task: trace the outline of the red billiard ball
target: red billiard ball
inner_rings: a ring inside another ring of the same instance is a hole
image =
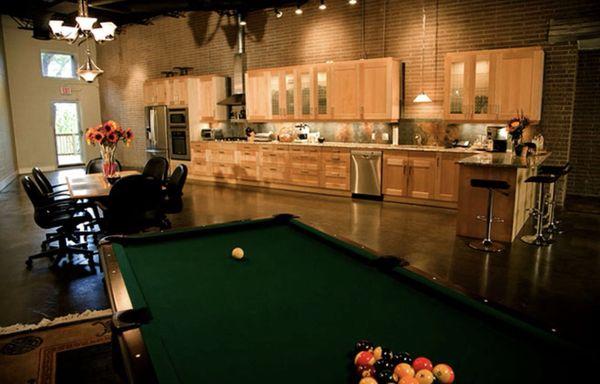
[[[356,354],[354,361],[355,365],[370,365],[372,366],[375,362],[375,358],[373,353],[369,351],[361,351]]]
[[[433,367],[432,362],[428,359],[425,357],[418,357],[416,358],[415,358],[412,364],[412,366],[416,372],[424,369],[432,371]]]
[[[455,377],[454,373],[452,369],[449,365],[445,364],[437,364],[433,369],[433,373],[436,378],[443,384],[450,384],[454,382]]]

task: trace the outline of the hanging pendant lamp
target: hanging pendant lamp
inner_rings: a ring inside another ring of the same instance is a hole
[[[86,59],[84,64],[78,69],[77,73],[81,79],[91,84],[99,75],[103,74],[104,71],[97,66],[91,58],[91,54],[89,48],[86,51]]]
[[[420,92],[413,101],[415,103],[428,103],[432,101],[428,95],[424,92],[423,87],[424,60],[425,42],[425,37],[426,17],[424,3],[422,9],[422,46],[421,59],[420,82]]]

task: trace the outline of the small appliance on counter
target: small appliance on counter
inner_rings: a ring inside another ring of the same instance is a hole
[[[201,140],[205,141],[209,141],[214,140],[214,137],[212,129],[208,128],[204,128],[202,129],[201,130]]]
[[[457,140],[453,140],[451,144],[452,148],[469,148],[470,146],[470,141],[468,140],[461,140],[455,139]]]
[[[308,137],[310,132],[310,128],[308,124],[304,123],[299,123],[295,125],[295,129],[296,137],[294,141],[296,142],[300,142],[305,143],[308,141]]]
[[[256,133],[254,139],[255,142],[269,142],[273,140],[273,133],[271,132],[268,132],[264,133]]]

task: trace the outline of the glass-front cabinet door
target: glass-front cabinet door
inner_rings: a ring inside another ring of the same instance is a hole
[[[316,119],[327,119],[331,118],[330,87],[330,65],[326,64],[322,65],[314,66],[314,78],[315,100],[315,115]]]
[[[496,119],[497,109],[495,102],[495,76],[491,75],[495,72],[495,61],[490,54],[479,54],[474,56],[469,69],[469,75],[473,78],[466,82],[471,84],[472,88],[470,95],[471,98],[468,104],[471,106],[470,111],[470,118],[473,120],[492,120]]]
[[[302,66],[297,71],[298,77],[297,81],[298,81],[297,107],[298,111],[297,115],[302,119],[312,119],[315,117],[314,110],[314,86],[313,75],[314,75],[312,66]]]
[[[282,98],[281,91],[281,77],[280,72],[276,71],[270,72],[269,81],[269,87],[270,109],[271,118],[274,120],[278,120],[283,118],[284,112],[284,106],[281,102]]]
[[[469,113],[469,97],[468,93],[469,87],[468,81],[471,78],[467,76],[471,61],[469,56],[457,54],[453,55],[446,55],[445,66],[445,86],[444,109],[446,119],[459,120],[464,120],[468,119]]]
[[[296,116],[296,75],[294,70],[292,70],[283,72],[283,98],[284,114],[286,119],[294,119]]]

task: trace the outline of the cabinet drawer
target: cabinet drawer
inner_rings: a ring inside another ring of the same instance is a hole
[[[284,164],[286,163],[288,159],[287,157],[287,153],[281,154],[283,153],[271,152],[262,152],[260,155],[262,164]]]
[[[327,150],[329,151],[323,151],[322,154],[322,158],[325,163],[349,163],[350,159],[350,153],[347,151],[331,151]]]
[[[284,170],[280,168],[271,166],[272,167],[263,167],[261,170],[261,178],[263,181],[284,182],[287,180],[286,175]]]
[[[257,180],[258,178],[258,169],[255,163],[254,165],[249,164],[247,165],[242,165],[236,168],[237,172],[237,176],[239,179],[246,180]]]
[[[319,180],[319,174],[318,170],[298,169],[290,169],[290,180],[292,184],[296,184],[302,186],[306,186],[317,187],[320,185]]]
[[[212,174],[212,168],[209,164],[204,164],[200,165],[200,164],[193,163],[191,167],[191,173],[195,175],[204,176],[211,176]]]
[[[212,166],[212,172],[213,176],[218,177],[223,177],[228,178],[233,177],[235,176],[234,167],[229,164],[225,163],[214,163]]]
[[[231,150],[216,150],[211,153],[213,161],[223,163],[235,164],[235,151]]]
[[[348,178],[349,176],[349,170],[347,166],[339,165],[330,165],[326,164],[324,167],[324,171],[323,172],[325,177],[335,177]]]
[[[207,142],[192,142],[191,145],[192,150],[205,150],[209,148],[210,144]]]
[[[316,172],[318,172],[318,171],[320,167],[318,162],[301,162],[293,161],[294,160],[290,161],[290,169],[299,170],[297,171],[304,170],[308,170]]]
[[[290,154],[290,159],[295,162],[308,163],[318,163],[320,160],[320,153],[316,152],[298,152],[292,151]]]
[[[259,150],[259,146],[255,144],[239,144],[238,146],[238,150],[243,151],[252,151],[256,152]]]
[[[322,184],[322,187],[329,189],[345,190],[349,190],[349,177],[324,176]]]

